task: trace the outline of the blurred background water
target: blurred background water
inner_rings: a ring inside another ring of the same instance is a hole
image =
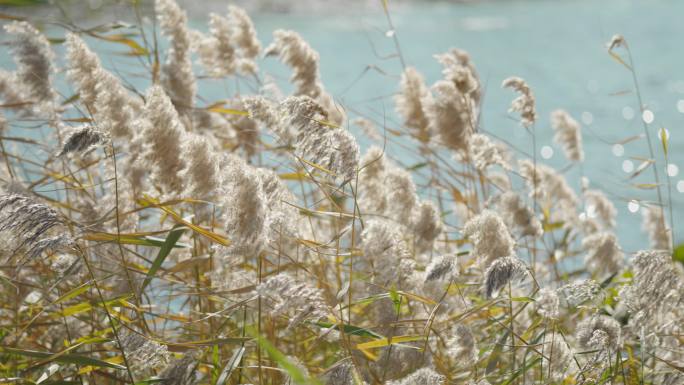
[[[396,34],[406,63],[422,71],[429,85],[441,77],[441,67],[432,56],[454,47],[467,50],[471,55],[482,80],[485,93],[482,120],[484,130],[529,154],[532,150],[531,137],[507,112],[513,93],[500,88],[501,81],[512,74],[527,79],[536,96],[539,120],[536,126],[538,159],[563,170],[568,164],[560,147],[553,143],[549,115],[554,109],[563,108],[581,122],[586,159],[582,167],[566,168],[567,179],[578,191],[581,175],[587,176],[592,187],[603,189],[614,201],[618,210],[617,234],[624,250],[629,252],[647,247],[647,238],[641,231],[639,205],[629,201],[656,201],[656,191],[635,188],[636,183],[654,183],[652,171],[648,170],[634,180],[628,178],[649,154],[645,138],[641,138],[618,146],[613,144],[643,132],[641,116],[630,72],[607,54],[606,44],[614,33],[623,33],[631,49],[645,107],[654,114],[649,130],[654,141],[664,195],[667,199],[666,165],[657,135],[660,128],[666,128],[670,135],[670,185],[673,203],[675,236],[678,243],[684,240],[684,222],[678,218],[684,213],[684,30],[684,2],[679,0],[541,0],[445,2],[417,1],[389,2],[394,29],[390,29],[379,0],[333,1],[321,0],[301,1],[235,1],[249,10],[264,46],[271,42],[271,31],[280,28],[296,30],[321,54],[321,77],[330,93],[350,111],[350,118],[361,115],[394,127],[398,125],[392,100],[402,68],[391,35]],[[27,7],[0,7],[1,13],[25,16],[44,27],[50,38],[62,38],[65,30],[47,22],[69,19],[82,28],[116,20],[136,21],[127,2],[90,1],[64,2]],[[90,39],[88,43],[101,53],[106,67],[129,76],[129,81],[141,91],[149,84],[142,78],[138,59],[121,57],[123,46]],[[179,1],[189,14],[192,28],[206,31],[209,11],[225,13],[226,1]],[[202,80],[198,92],[208,100],[227,98],[236,92],[236,83]],[[273,59],[264,59],[259,65],[287,90],[288,69]],[[409,165],[415,162],[412,155],[394,145],[387,148],[392,156]],[[0,67],[14,68],[6,47],[0,47]],[[152,17],[150,2],[143,2],[142,16]],[[59,87],[64,95],[72,95],[69,86],[61,80]],[[62,48],[57,43],[54,48],[61,56]],[[362,144],[365,148],[370,142],[362,138]]]

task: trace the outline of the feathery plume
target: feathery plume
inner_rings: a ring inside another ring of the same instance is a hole
[[[3,238],[1,253],[6,256],[22,255],[22,260],[38,257],[42,252],[49,250],[56,250],[73,249],[75,242],[68,234],[64,218],[53,209],[41,203],[37,203],[26,196],[10,194],[8,195],[0,195],[0,232]]]
[[[132,128],[135,124],[135,120],[141,108],[140,102],[130,97],[117,78],[102,68],[98,58],[87,46],[83,40],[74,34],[67,34],[66,39],[68,69],[67,73],[71,81],[75,83],[81,100],[94,115],[99,130],[114,137],[130,137]]]
[[[612,202],[607,198],[603,192],[599,190],[589,189],[583,193],[585,201],[587,215],[590,218],[598,217],[601,221],[605,229],[609,229],[614,228],[616,224],[615,220],[617,211]]]
[[[327,305],[320,290],[304,283],[299,283],[286,274],[283,273],[270,277],[264,282],[258,285],[256,289],[258,294],[267,299],[273,301],[271,315],[279,315],[287,313],[293,313],[296,315],[289,321],[288,330],[294,327],[306,320],[317,320],[326,317],[329,312]]]
[[[478,350],[475,339],[471,329],[467,326],[462,324],[458,324],[452,328],[452,337],[450,337],[447,343],[447,355],[461,367],[467,367],[476,363],[478,358]]]
[[[407,67],[402,74],[400,84],[400,92],[394,97],[397,112],[404,120],[404,125],[416,131],[416,136],[420,141],[426,143],[429,139],[429,134],[427,130],[429,123],[423,109],[422,100],[428,95],[428,90],[426,86],[422,75],[414,67]]]
[[[616,273],[622,264],[623,258],[623,254],[617,242],[616,236],[610,232],[599,232],[585,237],[582,241],[582,247],[586,253],[585,262],[589,271],[596,274],[600,274],[604,275],[609,274]]]
[[[321,123],[328,116],[326,111],[316,101],[306,96],[289,97],[281,103],[280,110],[285,115],[286,122],[296,130],[295,144],[295,155],[307,161],[330,171],[337,177],[345,182],[350,180],[355,176],[359,157],[359,148],[354,137],[349,132],[342,128],[329,127]]]
[[[458,265],[455,256],[449,255],[442,255],[434,258],[426,268],[425,275],[425,282],[440,281],[450,281],[458,275]]]
[[[12,53],[17,64],[16,79],[21,84],[27,98],[32,101],[42,103],[48,108],[53,109],[53,103],[56,95],[51,82],[51,76],[54,71],[52,63],[54,59],[54,54],[46,37],[30,24],[24,21],[15,21],[3,27],[7,33],[16,37],[11,43]]]
[[[498,198],[497,205],[503,218],[508,226],[519,231],[522,236],[528,236],[537,237],[542,235],[543,231],[541,223],[530,208],[526,205],[518,194],[512,191],[507,191]]]
[[[162,67],[162,82],[165,88],[179,112],[193,108],[196,91],[195,77],[192,68],[192,62],[190,54],[191,38],[187,25],[187,15],[174,0],[155,0],[155,9],[163,35],[169,38],[171,45],[168,52],[166,61]]]
[[[261,44],[258,39],[255,28],[251,19],[243,8],[233,5],[228,5],[228,17],[232,22],[234,26],[233,36],[240,53],[237,63],[237,67],[240,72],[244,74],[255,74],[259,71],[255,61],[261,49]]]
[[[499,258],[492,262],[485,272],[485,290],[487,298],[497,297],[501,288],[516,278],[524,278],[527,270],[522,261],[515,256]]]
[[[422,368],[412,373],[406,377],[400,380],[394,381],[390,381],[387,385],[444,385],[446,382],[446,377],[437,373],[433,369],[429,368]]]
[[[18,109],[23,107],[27,101],[23,97],[20,91],[22,87],[15,73],[5,71],[0,68],[0,95],[4,103],[3,104],[8,106],[13,106]]]
[[[261,96],[252,96],[241,99],[242,104],[249,114],[250,118],[262,124],[272,132],[275,133],[282,142],[286,143],[290,141],[294,135],[291,131],[291,127],[284,122],[285,114],[280,110],[281,106]]]
[[[104,70],[97,55],[90,50],[82,39],[75,34],[67,33],[65,42],[66,48],[66,57],[68,65],[67,75],[72,82],[75,83],[81,101],[94,112],[98,92],[97,85],[103,76]]]
[[[580,322],[577,327],[577,341],[583,348],[604,349],[614,350],[618,348],[622,345],[621,334],[621,327],[618,321],[611,317],[597,314]]]
[[[377,142],[382,142],[383,138],[376,126],[371,120],[365,118],[360,117],[353,119],[350,123],[355,126],[359,127],[363,133],[370,139]]]
[[[470,56],[466,51],[455,48],[453,48],[448,51],[434,56],[443,67],[442,73],[445,79],[453,82],[461,93],[466,96],[474,111],[477,111],[481,98],[481,92],[479,78],[474,65],[471,60]]]
[[[358,204],[364,213],[377,214],[384,213],[387,207],[387,199],[386,186],[384,182],[385,176],[389,167],[383,151],[380,147],[373,145],[366,152],[360,161],[358,188],[359,192]]]
[[[446,80],[440,80],[430,88],[430,92],[421,100],[425,114],[429,122],[429,127],[432,134],[437,136],[440,143],[453,150],[465,152],[468,146],[468,140],[473,131],[473,116],[469,106],[465,102],[463,96],[457,88],[454,83]]]
[[[228,19],[215,13],[210,13],[209,30],[210,36],[206,36],[196,31],[192,32],[196,34],[193,48],[199,54],[200,62],[210,76],[217,77],[221,77],[231,75],[235,72],[237,59],[235,49],[232,43],[233,38],[231,24]]]
[[[279,30],[273,31],[274,42],[265,49],[265,56],[279,56],[283,62],[292,68],[294,72],[290,81],[297,87],[294,95],[306,95],[316,100],[323,91],[319,73],[319,54],[314,50],[310,46],[299,34],[293,31]]]
[[[248,165],[241,159],[233,155],[228,155],[222,162],[221,169],[225,170],[223,176],[224,184],[222,194],[224,198],[222,204],[224,224],[231,244],[230,249],[232,253],[254,256],[258,255],[268,242],[268,210],[267,203],[258,174],[255,169]]]
[[[559,315],[559,307],[560,301],[556,291],[545,288],[541,288],[538,293],[535,302],[535,308],[537,313],[541,316],[548,319],[558,319]]]
[[[590,279],[582,280],[575,281],[564,286],[557,290],[558,293],[562,293],[567,303],[572,306],[576,306],[585,302],[594,300],[602,294],[602,289],[599,283]]]
[[[475,167],[480,171],[484,171],[489,167],[493,165],[499,165],[506,170],[510,170],[510,166],[506,160],[501,147],[496,144],[487,136],[483,134],[473,134],[468,140],[468,151],[473,160]]]
[[[640,325],[653,323],[653,315],[663,315],[667,313],[661,309],[665,306],[667,297],[673,290],[681,292],[684,285],[684,280],[675,267],[669,252],[662,250],[644,250],[636,253],[632,262],[633,270],[632,283],[620,291],[620,299],[627,307],[632,314],[629,324]]]
[[[442,233],[444,226],[438,209],[431,201],[424,201],[418,204],[411,220],[411,224],[416,238],[417,246],[419,250],[429,250],[432,246],[436,238]]]
[[[478,258],[482,266],[489,266],[495,259],[512,255],[514,246],[514,241],[511,236],[507,227],[499,215],[495,212],[488,210],[483,210],[481,213],[474,217],[465,224],[463,231],[463,235],[471,240],[473,244],[473,248],[472,255]]]
[[[167,347],[147,338],[143,335],[125,328],[120,328],[118,335],[120,345],[126,354],[126,358],[130,368],[133,371],[142,371],[148,369],[162,367],[169,363],[170,357]]]
[[[551,125],[555,132],[554,141],[560,145],[562,145],[566,156],[570,161],[577,162],[582,162],[584,159],[584,153],[582,145],[582,141],[581,128],[578,122],[574,119],[564,110],[556,110],[551,113]]]
[[[670,229],[666,227],[664,217],[664,211],[662,207],[654,205],[645,207],[641,210],[642,216],[642,229],[648,234],[650,242],[651,248],[662,250],[669,250],[671,246],[671,233]]]
[[[335,363],[332,367],[328,368],[322,378],[325,384],[326,385],[351,385],[355,384],[354,379],[354,366],[351,362],[345,361]]]
[[[386,213],[393,219],[401,224],[406,224],[410,223],[411,217],[418,203],[418,198],[415,185],[409,172],[401,168],[396,167],[387,171],[384,182],[386,186],[387,200],[387,206]]]
[[[196,353],[192,352],[189,352],[184,354],[181,359],[177,359],[172,362],[160,373],[159,377],[162,381],[162,385],[194,385],[197,381],[196,375],[198,363]]]
[[[266,203],[266,207],[268,207],[267,221],[270,227],[270,234],[268,238],[271,240],[278,240],[278,234],[295,234],[297,226],[297,219],[299,215],[298,210],[290,204],[296,202],[296,198],[274,171],[264,168],[257,168],[256,173],[259,177],[259,179]]]
[[[228,119],[231,124],[231,127],[235,130],[236,134],[237,143],[244,152],[246,158],[248,159],[256,153],[259,140],[259,128],[256,121],[247,116],[237,115],[233,115]],[[241,101],[237,101],[236,109],[244,109],[244,106]]]
[[[182,144],[184,140],[185,130],[176,111],[167,95],[161,87],[155,85],[148,91],[144,112],[143,128],[141,135],[144,140],[143,156],[152,170],[152,179],[163,187],[165,194],[179,194],[183,191],[184,183],[180,176],[180,172],[185,166],[185,159],[177,155],[182,154]]]
[[[221,184],[221,177],[219,168],[220,160],[220,156],[211,149],[207,140],[201,136],[193,134],[189,134],[182,146],[182,153],[185,160],[183,169],[179,171],[181,180],[188,181],[184,192],[187,196],[199,199],[210,200],[214,198],[217,191]]]
[[[73,130],[64,138],[64,142],[60,151],[57,155],[58,157],[74,152],[81,153],[85,153],[98,144],[104,142],[105,140],[104,136],[98,131],[90,125],[84,125]]]
[[[530,197],[536,197],[542,204],[550,209],[554,209],[552,213],[552,220],[566,222],[567,225],[575,223],[577,219],[577,208],[578,200],[574,191],[567,183],[564,177],[551,167],[538,163],[535,170],[534,163],[528,159],[519,160],[519,171],[522,177],[526,179],[526,183],[530,192]],[[533,179],[536,174],[536,183]]]
[[[557,382],[565,378],[567,372],[573,361],[573,353],[566,342],[556,334],[554,332],[551,342],[547,342],[543,348],[542,369],[544,378],[548,378],[552,381]]]
[[[536,121],[535,98],[529,86],[522,78],[516,77],[509,77],[502,82],[502,88],[511,88],[520,94],[517,98],[513,100],[509,112],[518,112],[521,116],[521,124],[528,129]]]
[[[336,124],[340,124],[344,120],[344,116],[341,111],[337,109],[332,99],[325,91],[322,83],[320,79],[319,68],[319,55],[300,35],[293,31],[279,30],[273,32],[274,41],[265,49],[264,56],[277,56],[294,71],[290,81],[297,87],[294,93],[295,96],[307,96],[317,101],[326,111],[331,121]]]

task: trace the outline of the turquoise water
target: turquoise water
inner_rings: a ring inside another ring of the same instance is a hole
[[[614,200],[619,212],[617,234],[625,251],[634,251],[647,246],[646,236],[640,232],[641,216],[628,210],[627,203],[632,199],[656,200],[656,192],[636,189],[632,183],[653,183],[651,170],[632,181],[623,169],[631,162],[635,169],[641,162],[631,157],[648,157],[648,149],[644,138],[624,144],[624,155],[615,156],[611,144],[643,132],[630,72],[608,55],[605,45],[614,33],[624,34],[631,48],[644,102],[655,117],[649,129],[657,146],[657,130],[664,126],[670,133],[670,162],[683,168],[671,178],[676,240],[684,240],[684,223],[677,218],[684,210],[684,194],[677,191],[677,183],[684,178],[684,100],[684,77],[684,26],[681,22],[684,11],[684,2],[676,0],[608,0],[540,1],[522,0],[459,4],[428,2],[391,4],[394,26],[406,63],[420,69],[429,84],[439,79],[441,68],[431,56],[456,46],[470,52],[485,87],[482,121],[485,131],[507,140],[521,150],[531,152],[531,137],[506,113],[514,93],[500,88],[501,81],[512,74],[525,78],[536,93],[539,119],[536,129],[538,155],[542,146],[550,146],[554,153],[545,163],[561,168],[568,165],[559,146],[554,145],[548,116],[555,108],[564,108],[582,123],[586,160],[583,167],[571,167],[566,174],[571,184],[578,188],[580,175],[586,175],[593,187],[603,189]],[[379,4],[350,2],[349,6],[317,7],[315,12],[299,7],[288,13],[258,11],[252,15],[264,46],[271,40],[270,32],[278,28],[297,30],[321,55],[321,75],[328,90],[349,110],[381,122],[385,115],[389,127],[396,126],[392,99],[402,67],[397,57],[390,57],[395,51],[392,39],[386,36],[389,27]],[[200,92],[210,100],[230,96],[236,89],[231,81],[218,86],[205,81],[200,83]],[[260,65],[286,87],[289,71],[273,59],[264,59]],[[206,29],[206,19],[196,6],[192,13],[193,28]],[[392,156],[412,165],[412,156],[395,147],[389,149]],[[121,46],[106,45],[90,40],[103,53],[121,52]],[[656,147],[660,175],[665,183],[665,163],[661,149]],[[123,72],[133,69],[136,60],[126,59],[130,66],[117,66]],[[11,65],[7,56],[0,56],[0,64],[5,68]],[[51,36],[61,34],[60,30],[49,29]],[[113,60],[106,58],[102,61],[110,68]],[[140,89],[147,85],[140,81]],[[663,190],[667,198],[667,185]]]

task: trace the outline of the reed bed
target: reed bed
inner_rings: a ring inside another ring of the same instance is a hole
[[[403,63],[399,35],[392,35],[404,69],[394,99],[398,125],[349,112],[326,89],[319,74],[319,55],[296,31],[276,30],[269,44],[260,42],[248,14],[234,5],[221,14],[210,14],[205,33],[188,28],[186,13],[172,0],[155,0],[154,29],[140,26],[130,34],[117,33],[116,26],[83,29],[63,22],[64,38],[50,40],[26,20],[7,21],[3,28],[17,67],[0,71],[1,190],[0,201],[0,384],[393,384],[684,384],[684,261],[672,235],[673,209],[669,196],[669,181],[660,180],[655,154],[668,151],[667,135],[651,138],[647,121],[642,138],[650,151],[638,173],[653,171],[653,183],[639,187],[653,191],[653,199],[644,211],[644,228],[651,242],[634,255],[623,252],[614,231],[617,211],[608,197],[585,180],[575,192],[561,172],[485,133],[479,118],[485,102],[477,69],[467,53],[456,48],[434,56],[443,67],[443,77],[430,86],[418,70]],[[525,130],[529,136],[528,154],[536,154],[536,114],[534,87],[515,75],[501,85],[511,89],[511,106],[486,106],[510,112],[512,130]],[[98,40],[127,46],[151,87],[135,90],[128,78],[108,69],[89,45]],[[580,168],[584,158],[581,126],[569,113],[558,109],[549,120],[571,166]],[[642,106],[628,41],[616,34],[606,49],[632,83]],[[260,60],[278,60],[291,69],[291,92],[283,92],[259,67]],[[222,100],[205,100],[203,85],[223,78],[240,85]],[[385,153],[391,146],[421,160],[410,168]],[[362,150],[349,128],[353,123],[375,144]],[[57,79],[66,80],[74,93],[66,96],[54,87]],[[57,60],[53,45],[64,45],[63,62]],[[388,3],[383,2],[389,26],[392,22]]]

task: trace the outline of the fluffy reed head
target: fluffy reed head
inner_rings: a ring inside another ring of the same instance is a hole
[[[583,320],[578,326],[576,337],[580,345],[585,348],[602,349],[608,349],[614,351],[622,345],[621,327],[618,321],[611,317],[599,314]]]
[[[565,110],[556,110],[551,113],[551,125],[555,132],[554,141],[562,146],[565,152],[566,157],[571,161],[576,162],[582,162],[584,159],[584,153],[582,145],[582,141],[581,128],[578,122],[571,117]]]
[[[502,86],[504,88],[510,88],[519,93],[520,95],[515,99],[512,102],[509,112],[518,112],[521,117],[521,123],[524,127],[529,128],[535,123],[537,118],[536,114],[535,99],[533,92],[526,82],[521,77],[509,77],[503,81]]]
[[[520,279],[524,278],[527,272],[527,268],[521,260],[514,256],[508,256],[497,259],[491,263],[485,272],[485,291],[487,298],[496,297],[501,289],[510,282],[517,278]]]
[[[54,54],[46,37],[30,24],[24,21],[14,21],[4,26],[5,31],[14,37],[11,43],[12,53],[17,64],[16,79],[21,85],[22,92],[26,93],[26,98],[30,101],[45,105],[49,108],[54,108],[52,104],[56,96],[52,86],[52,81]]]
[[[463,235],[471,240],[473,247],[471,254],[477,258],[483,266],[489,266],[491,262],[499,258],[509,256],[513,254],[514,242],[507,227],[500,216],[495,211],[485,210],[483,212],[474,217],[465,224],[463,231]]]

